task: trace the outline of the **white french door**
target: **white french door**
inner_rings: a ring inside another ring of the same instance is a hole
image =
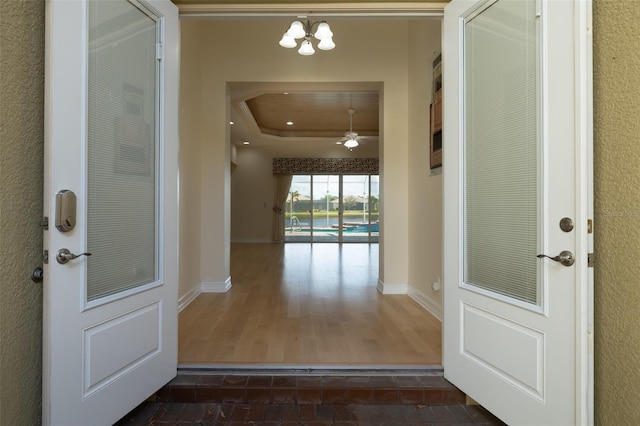
[[[112,424],[174,377],[177,365],[178,224],[177,220],[178,84],[178,12],[170,0],[48,0],[46,7],[46,93],[44,214],[50,222],[44,233],[45,267],[43,319],[43,424],[62,425]]]
[[[591,333],[592,304],[590,293],[592,285],[587,260],[592,245],[590,225],[592,196],[591,187],[591,78],[590,1],[552,0],[453,0],[445,9],[443,40],[444,96],[444,363],[445,377],[508,424],[592,424],[592,374],[588,350]]]

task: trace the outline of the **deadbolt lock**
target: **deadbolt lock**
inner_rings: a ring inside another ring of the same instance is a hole
[[[76,196],[74,192],[69,190],[61,190],[56,195],[56,204],[55,227],[61,232],[68,232],[74,229],[76,224]]]
[[[574,222],[571,218],[565,217],[560,220],[560,229],[565,232],[571,232],[574,228]]]

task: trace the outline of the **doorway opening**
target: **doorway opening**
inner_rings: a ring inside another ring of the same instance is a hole
[[[407,65],[397,66],[398,62],[389,62],[389,71],[378,72],[388,64],[370,65],[364,68],[358,62],[355,66],[359,73],[346,74],[345,70],[354,71],[353,67],[331,67],[333,75],[323,74],[324,82],[310,84],[307,79],[315,79],[317,74],[310,72],[295,76],[287,75],[288,82],[279,82],[282,74],[270,75],[271,62],[263,63],[261,67],[244,66],[236,61],[227,60],[224,65],[228,69],[233,62],[243,69],[242,75],[225,75],[224,67],[202,71],[206,75],[226,77],[228,99],[234,100],[235,91],[244,91],[241,96],[254,96],[262,91],[255,82],[266,81],[268,91],[274,92],[317,91],[335,91],[337,86],[344,91],[374,91],[380,94],[380,106],[384,108],[386,118],[381,133],[380,147],[376,145],[375,154],[384,165],[378,178],[379,192],[360,190],[351,194],[343,188],[342,194],[330,188],[332,174],[324,175],[324,188],[314,187],[309,176],[309,192],[297,191],[302,195],[308,196],[308,201],[289,193],[289,203],[282,209],[285,216],[283,221],[292,233],[298,233],[308,226],[310,242],[319,242],[322,233],[319,228],[332,228],[335,224],[337,232],[325,231],[336,242],[349,240],[345,226],[351,226],[348,222],[365,224],[367,240],[383,240],[386,248],[381,245],[372,255],[375,259],[375,275],[368,278],[367,297],[375,302],[368,306],[369,311],[360,315],[365,319],[379,309],[378,301],[382,299],[405,299],[414,305],[413,309],[429,314],[424,308],[425,303],[416,303],[414,296],[423,298],[432,297],[432,306],[438,306],[440,293],[431,294],[429,285],[441,275],[439,268],[441,263],[436,252],[439,248],[438,222],[440,209],[437,196],[428,206],[429,191],[438,192],[441,188],[441,176],[430,178],[428,164],[407,164],[412,143],[425,148],[424,141],[428,141],[428,126],[422,126],[428,121],[429,68],[433,53],[430,47],[423,52],[425,59],[424,64],[412,64],[417,84],[401,84],[399,89],[394,83],[407,78]],[[273,300],[282,293],[295,294],[296,288],[301,292],[316,280],[316,274],[328,276],[341,268],[348,275],[357,276],[362,273],[354,265],[361,263],[356,256],[347,256],[344,251],[347,246],[357,246],[361,244],[314,244],[314,248],[309,248],[310,243],[287,244],[280,248],[278,244],[270,244],[271,219],[273,214],[272,162],[273,158],[339,158],[352,155],[344,148],[336,145],[337,137],[333,136],[330,141],[324,141],[338,154],[309,154],[310,147],[321,142],[312,140],[300,142],[294,147],[286,147],[271,135],[269,148],[262,145],[259,139],[247,135],[247,145],[232,138],[226,140],[232,144],[231,225],[231,275],[232,289],[218,300],[218,295],[203,294],[198,299],[211,298],[210,310],[224,310],[226,306],[238,305],[239,302],[226,297],[232,293],[241,293],[241,273],[253,271],[254,284],[273,289],[275,295],[264,296],[264,300]],[[335,246],[336,254],[333,259],[342,258],[342,262],[323,269],[320,273],[312,272],[312,264],[296,261],[294,266],[287,263],[294,252],[286,252],[289,246],[297,246],[297,250],[307,250],[317,255],[321,246]],[[421,280],[422,292],[408,297],[406,271],[409,257],[418,257],[421,253],[429,253],[427,258],[411,264],[418,265],[417,269],[425,269],[429,276]],[[258,269],[243,262],[254,262],[263,255],[253,252],[256,244],[269,247],[275,252],[282,249],[279,257],[271,258],[269,265],[281,265],[281,269],[274,271],[270,269]],[[246,331],[225,331],[220,327],[221,334],[209,332],[208,339],[199,338],[205,346],[224,346],[224,341],[248,335]],[[321,297],[316,294],[316,303],[329,304],[333,300],[341,303],[339,299],[349,287],[351,277],[341,281],[334,281],[336,291],[325,291]],[[414,243],[409,239],[410,220],[418,221],[421,235],[427,225],[432,223],[433,232],[427,232],[421,243],[429,248],[413,247]],[[415,182],[430,181],[431,187],[426,193],[409,196],[409,179]],[[297,283],[293,286],[283,282],[266,284],[266,279],[274,276],[280,280],[292,271],[298,271]],[[378,202],[377,213],[372,205],[377,201],[369,199],[372,194],[379,202],[384,192],[384,201],[394,206],[393,211],[381,211],[382,207]],[[384,286],[385,291],[394,286],[404,285],[404,295],[381,294],[384,290],[376,290]],[[408,97],[420,84],[424,84],[426,96]],[[268,222],[265,227],[269,232],[251,234],[247,231],[257,229],[261,220]],[[433,19],[438,31],[433,30],[434,50],[439,48],[439,23]],[[352,154],[364,158],[363,149],[375,146],[367,141]],[[226,117],[235,122],[227,131],[227,137],[238,125],[231,108]],[[415,23],[398,24],[398,20],[384,24],[376,23],[390,29]],[[327,61],[334,61],[339,57],[323,57],[317,66],[322,68],[328,65]],[[393,319],[387,316],[383,322],[378,324],[377,330],[384,330]],[[228,311],[230,315],[240,315],[244,318],[255,315],[250,307],[244,314],[237,314],[232,310]],[[235,191],[240,185],[254,192],[243,194]],[[202,37],[206,34],[204,23],[200,22],[197,29]],[[300,203],[307,201],[308,218],[299,213],[304,213]],[[206,63],[223,63],[213,56],[207,56]],[[292,70],[306,67],[308,63],[298,61]],[[384,236],[380,235],[380,223],[384,212]],[[353,220],[345,216],[341,218],[340,212],[354,214]],[[262,172],[262,179],[251,179],[250,174],[257,175]],[[430,217],[432,209],[436,215],[429,223],[424,219]],[[348,176],[342,176],[342,186],[347,185]],[[290,304],[282,302],[276,312],[285,305],[288,311]],[[218,320],[201,317],[202,323]],[[207,108],[209,101],[205,100],[204,105],[206,110],[211,111],[217,108]],[[387,139],[387,145],[383,151],[383,134]],[[337,223],[330,222],[335,210]],[[337,129],[343,132],[348,128],[348,124]],[[408,320],[404,326],[410,328],[414,325]],[[303,313],[314,313],[312,309],[303,309]],[[440,340],[439,333],[434,340],[439,346]],[[368,186],[374,186],[373,179],[369,178]],[[359,78],[366,83],[352,83]],[[236,265],[246,265],[238,272]],[[267,30],[268,25],[264,24],[261,34]],[[207,37],[216,38],[213,30]],[[406,34],[402,32],[390,31],[391,34]],[[324,206],[314,206],[318,202],[324,202]],[[271,334],[263,333],[260,337],[265,338]],[[256,27],[256,22],[263,22],[259,21],[252,21],[252,27]],[[244,342],[245,348],[254,345]],[[386,176],[392,184],[385,184]],[[340,116],[348,118],[343,110]],[[256,348],[264,343],[255,342]],[[268,74],[258,74],[257,69]],[[386,162],[385,157],[395,159]],[[355,200],[346,198],[352,194]],[[266,326],[270,327],[267,319],[257,321],[267,321]],[[357,107],[358,115],[363,109]],[[336,175],[337,180],[340,185],[340,177]],[[186,316],[186,309],[180,316]],[[439,324],[437,316],[433,320]],[[200,327],[195,322],[192,327]],[[389,350],[395,347],[390,343]],[[204,56],[201,51],[197,57]],[[307,294],[314,295],[309,289]],[[374,230],[378,226],[377,236]],[[354,122],[354,129],[359,129]],[[370,342],[374,337],[368,336]],[[369,241],[363,244],[368,247]],[[293,306],[298,302],[290,302]],[[186,34],[196,34],[192,31]],[[397,75],[403,76],[398,80]]]

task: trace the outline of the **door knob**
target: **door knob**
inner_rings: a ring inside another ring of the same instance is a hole
[[[76,254],[71,253],[68,249],[64,248],[62,248],[57,252],[56,256],[56,260],[61,264],[65,264],[69,262],[69,261],[77,258],[81,256],[91,256],[91,253],[85,252],[86,253]]]
[[[556,256],[552,257],[544,254],[537,255],[537,258],[548,258],[552,260],[560,263],[565,266],[571,266],[575,263],[575,258],[572,252],[564,250],[560,254]]]

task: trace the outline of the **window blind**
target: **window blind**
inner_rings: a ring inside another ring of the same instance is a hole
[[[87,172],[88,176],[87,235],[87,248],[93,255],[87,261],[87,300],[91,301],[155,281],[158,276],[158,188],[156,174],[156,156],[157,67],[156,54],[157,32],[155,20],[127,1],[93,1],[89,2],[88,107]]]
[[[465,23],[464,36],[464,91],[465,95],[464,164],[464,279],[467,284],[533,304],[539,304],[539,288],[536,259],[538,239],[538,162],[537,39],[534,1],[502,1],[495,3]]]

